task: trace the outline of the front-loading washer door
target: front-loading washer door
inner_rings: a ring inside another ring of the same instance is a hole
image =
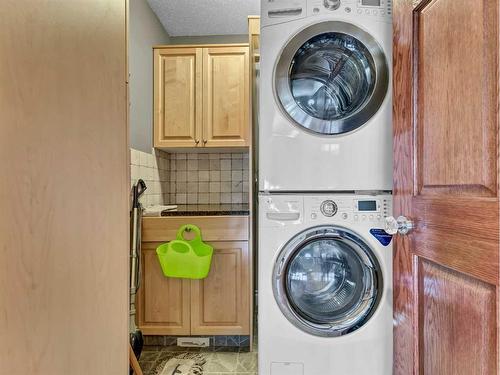
[[[281,109],[295,124],[309,131],[323,135],[337,135],[355,130],[367,122],[379,109],[388,91],[389,72],[386,59],[381,47],[371,35],[354,25],[338,21],[328,21],[313,25],[299,32],[284,47],[275,68],[275,92]]]
[[[345,335],[362,327],[371,317],[377,306],[382,294],[382,276],[379,264],[371,248],[353,231],[333,226],[322,226],[311,228],[297,235],[284,246],[277,259],[273,273],[273,289],[275,298],[281,310],[288,320],[301,330],[316,336],[329,337]]]

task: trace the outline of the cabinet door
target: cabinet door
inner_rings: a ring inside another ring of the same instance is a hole
[[[248,242],[213,242],[214,250],[211,269],[209,275],[206,279],[191,282],[191,335],[250,335],[250,298]]]
[[[152,243],[143,243],[142,255],[142,275],[141,279],[142,283],[139,290],[138,315],[138,323],[144,334],[181,335],[190,335],[190,281],[185,279],[167,278],[163,275],[155,250],[158,244]]]
[[[200,144],[202,133],[202,48],[163,48],[165,49],[154,49],[154,147],[195,147]]]
[[[235,147],[246,146],[250,145],[249,132],[249,47],[214,47],[203,49],[203,58],[204,62],[203,73],[203,103],[204,113],[203,140],[205,147]]]

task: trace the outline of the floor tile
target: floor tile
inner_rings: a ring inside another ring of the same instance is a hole
[[[247,352],[215,352],[201,352],[206,359],[204,367],[204,375],[257,375],[257,351]],[[174,357],[184,352],[188,352],[188,350],[180,351],[180,348],[164,347],[157,350],[150,348],[142,353],[140,361],[139,361],[145,375],[154,375],[158,367],[166,360]]]

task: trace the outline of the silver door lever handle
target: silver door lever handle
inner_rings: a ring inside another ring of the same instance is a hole
[[[404,216],[399,216],[397,219],[391,216],[385,218],[385,230],[388,234],[393,235],[398,234],[402,235],[406,235],[411,232],[414,228],[414,224],[411,220]]]

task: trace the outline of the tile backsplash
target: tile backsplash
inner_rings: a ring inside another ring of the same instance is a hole
[[[242,203],[248,203],[249,197],[249,153],[177,153],[170,155],[170,185],[169,190],[170,202],[177,204],[197,204]]]
[[[130,157],[131,163],[131,187],[140,177],[145,181],[147,188],[141,199],[143,206],[147,206],[163,204],[169,200],[169,164],[170,162],[168,153],[154,149],[152,153],[148,153],[133,149],[132,148]]]
[[[168,153],[158,150],[153,150],[153,154],[145,153],[131,148],[131,179],[133,184],[139,178],[143,179],[148,187],[142,201],[144,206],[160,204],[188,204],[249,203],[249,152],[237,153]]]

